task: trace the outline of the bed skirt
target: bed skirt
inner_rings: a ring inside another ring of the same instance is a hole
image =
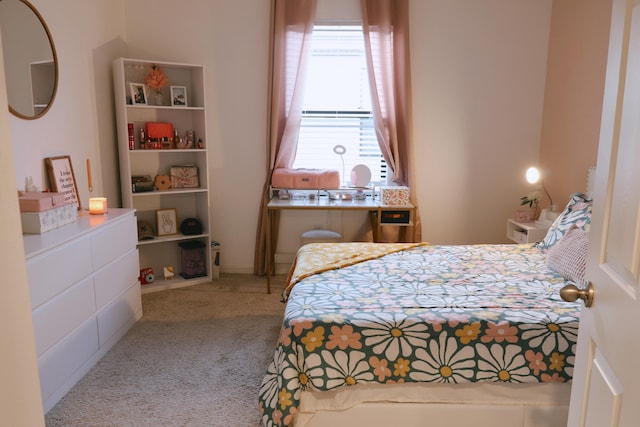
[[[302,392],[299,409],[294,422],[294,427],[333,427],[363,425],[374,427],[394,425],[405,427],[431,426],[464,427],[496,427],[566,427],[571,387],[571,383],[543,383],[513,384],[479,383],[444,384],[405,383],[401,384],[365,384],[323,392]]]

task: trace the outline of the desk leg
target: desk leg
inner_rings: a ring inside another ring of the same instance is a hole
[[[380,217],[379,219],[380,212],[375,210],[370,210],[369,213],[370,226],[372,231],[372,236],[373,242],[377,242],[379,241],[380,229]]]
[[[271,214],[271,210],[267,208],[266,211],[266,258],[265,262],[267,282],[267,290],[268,294],[271,294],[271,267],[272,263],[271,244],[271,229],[272,225]]]

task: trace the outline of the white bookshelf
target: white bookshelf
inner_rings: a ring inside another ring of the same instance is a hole
[[[140,268],[152,268],[155,275],[155,283],[142,285],[142,293],[191,285],[211,281],[210,231],[210,204],[207,149],[208,145],[205,119],[204,86],[204,68],[200,65],[122,58],[113,61],[113,68],[122,200],[124,207],[135,209],[138,220],[144,220],[153,225],[157,235],[155,211],[159,209],[176,209],[178,234],[156,237],[152,240],[138,241]],[[171,167],[178,165],[195,165],[198,171],[199,186],[195,188],[175,188],[134,193],[131,182],[132,176],[147,175],[153,178],[157,175],[169,175]],[[191,148],[151,149],[141,147],[140,130],[148,122],[158,122],[171,123],[183,138],[188,130],[195,132],[195,145]],[[162,105],[156,105],[153,93],[147,89],[147,105],[133,104],[131,98],[130,83],[144,83],[146,70],[153,65],[160,67],[168,77],[169,83],[162,91],[164,101]],[[206,275],[186,279],[180,276],[182,271],[180,242],[197,241],[204,243]],[[203,225],[202,234],[185,236],[179,232],[179,225],[185,218],[197,218]],[[187,93],[187,105],[171,105],[170,86],[183,86]],[[163,266],[173,266],[175,276],[169,280],[163,280]],[[131,122],[134,127],[134,149],[130,149],[128,126]],[[204,145],[199,149],[197,142],[201,138]]]

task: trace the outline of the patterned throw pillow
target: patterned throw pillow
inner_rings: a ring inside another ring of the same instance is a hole
[[[573,224],[561,240],[550,249],[547,254],[547,265],[566,279],[573,282],[582,287],[586,286],[585,279],[586,259],[587,257],[589,233],[579,228]]]
[[[544,252],[546,252],[559,241],[560,241],[568,230],[574,225],[588,233],[590,227],[592,207],[592,199],[581,193],[574,193],[564,210],[555,220],[542,241],[536,243],[535,246]]]

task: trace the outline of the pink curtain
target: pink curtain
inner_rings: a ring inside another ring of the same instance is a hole
[[[307,60],[309,56],[310,44],[316,7],[316,0],[272,0],[271,17],[270,53],[268,115],[267,168],[259,217],[254,259],[254,274],[262,274],[266,272],[265,254],[266,250],[267,204],[269,200],[269,188],[274,168],[288,168],[292,166],[295,156],[302,111],[303,95]],[[279,218],[276,212],[271,225],[271,246],[273,254],[277,245],[277,238]]]
[[[404,241],[421,241],[421,232],[420,217],[417,202],[413,148],[409,32],[409,0],[361,0],[366,57],[372,96],[372,105],[376,134],[383,156],[393,173],[392,182],[398,185],[409,186],[411,203],[416,207],[412,226],[406,232]]]

